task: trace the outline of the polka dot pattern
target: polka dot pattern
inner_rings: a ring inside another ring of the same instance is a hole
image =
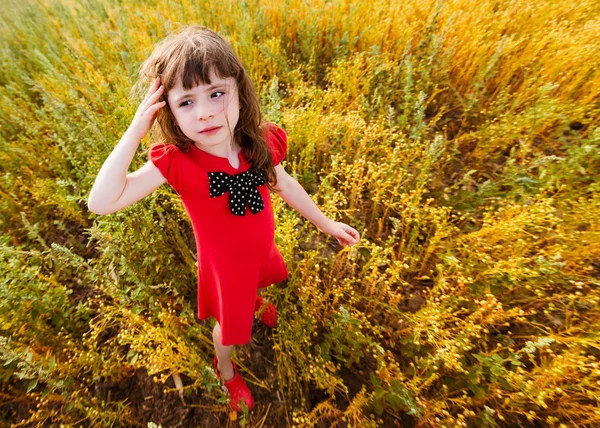
[[[229,191],[230,210],[232,214],[238,216],[244,216],[248,205],[252,214],[256,214],[264,209],[264,202],[257,187],[267,183],[262,172],[251,170],[245,172],[232,175],[222,172],[208,172],[209,179],[210,197],[215,198],[223,195]]]

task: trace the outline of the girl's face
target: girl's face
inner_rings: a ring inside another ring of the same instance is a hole
[[[211,148],[230,145],[234,134],[234,130],[239,118],[239,100],[236,82],[234,78],[220,79],[211,70],[210,77],[211,84],[201,84],[186,91],[179,80],[173,88],[168,93],[167,100],[176,122],[184,134],[200,148],[208,149],[209,153]]]

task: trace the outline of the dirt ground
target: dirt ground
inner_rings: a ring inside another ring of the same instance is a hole
[[[192,393],[184,395],[185,405],[181,400],[177,392],[172,390],[175,386],[172,377],[164,384],[154,382],[145,371],[141,370],[128,380],[108,387],[112,392],[113,399],[123,399],[127,398],[139,427],[147,427],[150,421],[165,428],[186,427],[234,427],[241,426],[240,421],[241,414],[237,415],[237,420],[232,420],[232,412],[227,405],[219,404],[212,395]],[[292,412],[279,390],[273,363],[274,358],[269,329],[255,320],[252,341],[247,345],[237,348],[237,355],[259,379],[264,380],[271,390],[262,388],[245,378],[254,396],[256,405],[250,414],[246,426],[255,427],[286,427],[295,425],[288,416]],[[367,379],[357,371],[346,369],[343,373],[344,380],[350,391],[349,398],[353,397]],[[384,413],[382,426],[397,427],[412,426],[414,421],[406,415],[395,415]],[[309,392],[309,401],[311,409],[327,397],[322,391],[314,390]],[[340,397],[337,402],[338,408],[345,408],[349,402]],[[331,427],[331,423],[323,422],[319,428]],[[184,386],[192,382],[182,376]]]
[[[139,422],[132,427],[148,427],[150,421],[163,428],[187,427],[236,427],[241,425],[243,415],[234,413],[226,404],[219,403],[216,398],[217,394],[191,392],[185,395],[182,402],[171,376],[166,383],[155,382],[144,370],[137,370],[134,375],[117,383],[103,383],[94,386],[94,393],[111,401],[125,401],[129,406],[134,420]],[[249,416],[245,427],[286,427],[295,425],[291,420],[291,408],[279,390],[279,386],[276,378],[270,330],[255,319],[252,341],[247,345],[237,348],[237,356],[258,378],[266,382],[271,391],[253,383],[246,377],[245,379],[255,398],[255,407]],[[9,427],[29,417],[29,412],[34,410],[34,403],[23,401],[3,401],[11,397],[0,391],[0,421],[0,427]],[[349,390],[350,399],[359,391],[362,384],[368,382],[366,373],[370,371],[366,366],[366,370],[343,369],[342,375]],[[383,413],[383,427],[408,427],[414,425],[414,421],[409,416]],[[327,397],[323,391],[312,390],[309,394],[309,405],[312,409]],[[336,402],[337,408],[344,409],[348,404],[348,399],[340,396]],[[192,383],[189,378],[181,376],[184,386]],[[323,428],[333,425],[324,420],[318,427]],[[347,424],[338,424],[339,428]],[[43,426],[53,426],[49,423]]]

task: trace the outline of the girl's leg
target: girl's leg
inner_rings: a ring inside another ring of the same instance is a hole
[[[235,373],[231,359],[234,346],[226,346],[222,345],[222,332],[218,322],[213,329],[213,338],[216,354],[217,352],[217,369],[230,397],[229,404],[235,411],[239,412],[243,411],[242,401],[246,405],[248,410],[252,410],[254,406],[254,399],[251,392],[240,375]]]
[[[228,381],[234,378],[234,373],[231,358],[233,351],[234,345],[226,346],[222,345],[220,325],[217,322],[213,330],[213,340],[218,361],[217,366],[218,369],[221,374],[223,381]]]

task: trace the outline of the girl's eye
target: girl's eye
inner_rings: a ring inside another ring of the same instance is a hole
[[[213,98],[219,98],[225,95],[225,92],[223,91],[216,91],[212,93],[211,93],[210,97]],[[184,107],[189,105],[191,104],[185,104],[192,101],[188,100],[184,100],[186,101],[181,102],[179,106],[180,107]]]

